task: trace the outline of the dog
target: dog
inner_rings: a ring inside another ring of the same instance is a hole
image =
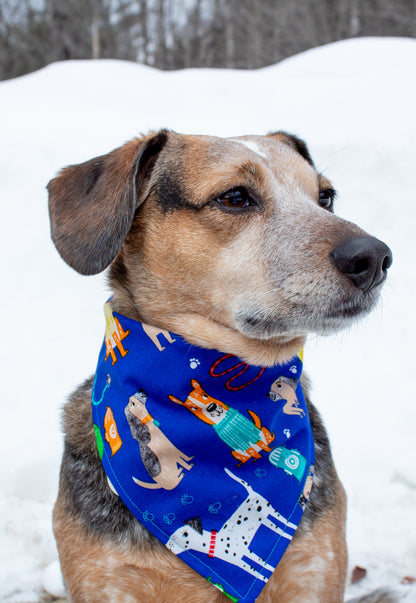
[[[247,482],[235,476],[232,472],[225,468],[226,473],[245,488],[248,495],[233,514],[236,520],[240,517],[244,517],[247,521],[237,524],[233,517],[228,518],[219,531],[212,531],[204,530],[201,522],[198,517],[192,518],[186,522],[186,526],[177,529],[166,544],[167,548],[176,554],[189,549],[198,550],[202,552],[209,551],[208,556],[219,558],[242,568],[266,583],[268,579],[251,564],[243,560],[244,556],[249,562],[253,562],[272,573],[274,568],[251,550],[250,545],[258,530],[263,527],[277,533],[282,537],[291,540],[294,532],[285,532],[284,527],[295,531],[297,526],[290,522],[277,511],[271,507],[267,500],[258,493],[253,490]],[[282,528],[278,523],[284,524]]]
[[[303,409],[299,407],[299,402],[296,396],[296,389],[298,381],[297,379],[293,379],[282,376],[277,379],[271,386],[270,391],[267,395],[273,401],[281,400],[286,401],[282,409],[285,414],[302,416],[306,415]]]
[[[326,334],[336,332],[374,309],[393,257],[387,245],[333,213],[334,186],[315,166],[306,144],[297,137],[284,132],[229,138],[181,134],[163,129],[134,139],[117,149],[79,165],[67,166],[48,185],[52,239],[64,260],[82,275],[96,274],[109,267],[108,277],[113,293],[112,306],[118,313],[180,336],[197,347],[218,349],[259,367],[287,362],[300,352],[308,333]],[[91,411],[92,377],[76,390],[64,408],[65,444],[53,524],[64,579],[71,602],[123,601],[185,603],[225,603],[229,599],[185,564],[150,534],[109,488],[96,446]],[[314,482],[302,520],[283,557],[258,599],[258,603],[342,602],[348,565],[345,532],[346,497],[332,460],[328,438],[320,416],[308,397],[308,381],[302,377],[315,444]]]
[[[148,473],[155,481],[151,483],[144,482],[133,477],[135,483],[148,489],[163,488],[169,490],[175,488],[184,476],[183,469],[190,470],[193,465],[189,463],[192,459],[174,446],[154,422],[153,418],[146,409],[147,394],[142,390],[131,396],[128,404],[125,408],[125,413],[133,438],[138,442],[142,461]],[[179,470],[177,464],[181,466]]]
[[[176,339],[173,339],[168,331],[163,330],[156,328],[151,325],[147,325],[142,322],[143,329],[148,336],[152,341],[159,351],[163,351],[165,348],[160,342],[158,337],[162,334],[169,344],[174,343]]]
[[[232,448],[231,455],[240,461],[239,466],[251,459],[255,460],[261,458],[260,450],[271,452],[269,445],[276,437],[265,427],[261,426],[261,421],[257,414],[252,411],[248,410],[253,422],[250,421],[238,411],[230,407],[206,393],[197,380],[191,380],[191,387],[193,388],[184,402],[172,395],[168,396],[171,401],[183,406],[189,410],[202,421],[212,426],[221,439]]]

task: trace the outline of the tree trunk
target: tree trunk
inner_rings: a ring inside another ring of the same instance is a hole
[[[234,28],[235,21],[234,8],[234,4],[233,0],[225,0],[225,7],[226,35],[226,57],[225,66],[228,68],[233,68],[235,60],[235,26]]]
[[[158,0],[157,13],[157,30],[158,46],[159,64],[158,66],[162,69],[166,69],[167,65],[166,31],[165,8],[165,0]]]
[[[92,16],[91,31],[92,59],[100,59],[100,38],[99,23],[99,19],[98,15],[94,11]]]
[[[350,37],[358,37],[360,30],[360,22],[359,7],[358,0],[350,0],[349,7],[349,33]]]

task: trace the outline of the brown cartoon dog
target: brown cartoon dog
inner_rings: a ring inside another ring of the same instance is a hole
[[[273,401],[280,400],[286,401],[283,407],[283,413],[291,415],[297,415],[301,417],[305,415],[304,410],[299,407],[299,403],[296,394],[296,389],[298,382],[298,380],[285,377],[286,376],[281,376],[273,383],[267,396]]]
[[[283,132],[234,138],[190,136],[164,130],[134,139],[106,155],[66,168],[48,184],[52,239],[65,261],[81,274],[96,274],[109,267],[109,280],[113,293],[112,307],[120,314],[178,335],[194,345],[236,355],[244,362],[261,367],[286,362],[300,352],[308,333],[334,333],[374,309],[393,257],[385,244],[333,213],[334,187],[316,168],[303,140]],[[88,603],[120,601],[147,603],[225,603],[230,600],[159,543],[109,489],[95,441],[91,412],[91,378],[75,391],[64,410],[65,444],[58,497],[54,511],[54,530],[67,591],[71,601]],[[343,599],[347,566],[345,535],[346,496],[334,466],[324,426],[307,393],[307,382],[303,382],[315,443],[315,480],[303,517],[287,551],[259,597],[257,603],[340,603]],[[110,344],[116,354],[123,352],[116,340]],[[128,336],[123,343],[123,350],[128,349]]]
[[[147,394],[142,390],[130,397],[129,402],[125,409],[125,413],[133,438],[138,442],[143,463],[148,473],[155,481],[154,483],[144,482],[133,477],[134,482],[142,487],[150,489],[162,488],[168,490],[174,489],[184,477],[183,469],[190,470],[194,466],[188,462],[193,459],[176,448],[154,422],[153,418],[149,413],[146,406]]]
[[[174,343],[175,340],[173,339],[168,331],[149,325],[142,323],[143,330],[153,342],[159,351],[163,351],[165,349],[159,340],[159,336],[162,335],[166,340],[169,344]]]

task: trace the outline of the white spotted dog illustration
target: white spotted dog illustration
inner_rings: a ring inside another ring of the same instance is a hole
[[[170,345],[176,341],[176,340],[172,338],[169,332],[163,329],[158,328],[148,324],[142,323],[142,327],[147,336],[150,338],[159,351],[163,351],[165,348],[160,342],[158,338],[159,335],[163,335]]]
[[[146,470],[155,481],[152,483],[144,482],[133,477],[134,482],[140,486],[150,489],[161,489],[172,490],[177,486],[184,476],[184,469],[189,470],[194,466],[188,462],[194,458],[188,456],[175,447],[154,422],[146,407],[147,395],[143,390],[140,390],[130,397],[129,402],[125,408],[125,414],[133,437],[139,444],[141,459]]]
[[[272,385],[268,394],[267,395],[272,401],[283,400],[287,401],[283,408],[283,413],[290,415],[296,415],[301,417],[305,416],[305,411],[299,407],[299,402],[296,395],[296,388],[298,383],[297,379],[288,378],[284,376],[280,376]]]
[[[250,545],[258,529],[262,526],[273,531],[286,539],[291,540],[297,525],[290,522],[274,509],[265,498],[253,490],[247,482],[235,476],[232,472],[225,468],[226,473],[245,488],[248,494],[245,499],[218,531],[203,529],[200,517],[195,517],[188,520],[171,535],[166,545],[171,551],[178,555],[185,550],[194,550],[237,566],[261,580],[265,582],[269,579],[249,564],[250,561],[271,573],[275,568],[251,550]],[[290,528],[293,533],[284,532],[285,528]],[[275,522],[282,524],[283,528],[279,527]],[[244,562],[243,557],[249,560]]]
[[[250,410],[246,411],[251,415],[252,422],[238,411],[206,393],[197,380],[191,379],[192,390],[184,402],[171,395],[168,396],[170,400],[185,407],[201,420],[211,426],[223,442],[232,448],[231,454],[240,461],[239,466],[251,458],[255,460],[261,458],[260,450],[268,452],[272,450],[269,445],[276,437],[267,428],[261,425],[261,421],[257,414]]]

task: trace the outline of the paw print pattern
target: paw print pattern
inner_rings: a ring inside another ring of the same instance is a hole
[[[221,506],[222,506],[220,502],[216,502],[214,503],[209,505],[208,509],[211,514],[217,514],[221,508]]]
[[[298,372],[297,366],[296,365],[292,365],[289,369],[292,374],[297,374]]]
[[[260,478],[262,478],[266,476],[268,472],[266,469],[262,469],[258,468],[255,471],[255,475]]]
[[[289,439],[291,437],[291,433],[289,428],[288,430],[287,428],[283,430],[284,435]]]
[[[153,521],[154,519],[154,515],[148,511],[146,509],[143,513],[142,518],[145,521]]]
[[[200,363],[199,359],[195,358],[191,358],[190,361],[190,368],[194,369],[198,368],[199,365],[200,367]]]
[[[181,497],[181,504],[185,506],[186,505],[192,504],[194,497],[188,494],[184,493]]]
[[[174,513],[170,513],[168,514],[164,514],[163,516],[163,520],[166,524],[171,525],[175,519],[175,517],[176,517]]]

